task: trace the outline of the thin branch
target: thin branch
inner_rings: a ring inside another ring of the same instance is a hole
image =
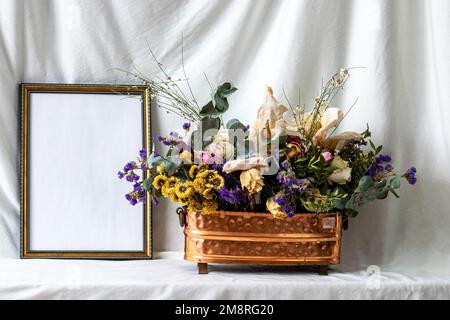
[[[205,72],[203,72],[205,78],[209,85],[211,92],[215,91],[214,90],[214,89],[210,81]]]
[[[296,114],[295,111],[292,106],[288,98],[284,88],[282,88],[283,93],[284,97],[288,104],[290,108],[297,126],[297,130],[300,131],[300,126],[298,121],[297,120]]]
[[[186,77],[186,82],[191,95],[194,102],[198,109],[200,109],[200,108],[194,95],[191,87],[187,76],[186,73],[184,63],[184,37],[182,33],[182,40],[181,51],[181,55],[182,59],[181,60],[182,64],[182,68],[185,79]]]
[[[184,93],[179,87],[172,79],[166,71],[162,68],[162,64],[157,60],[156,56],[152,50],[147,40],[146,41],[147,45],[150,53],[155,62],[157,63],[158,67],[167,79],[169,81],[173,82],[176,88],[181,94],[184,98],[186,100],[188,100]]]

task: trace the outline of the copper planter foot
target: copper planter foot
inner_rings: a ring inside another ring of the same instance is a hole
[[[328,265],[322,265],[318,267],[318,271],[319,275],[326,275],[324,276],[328,275]]]
[[[198,273],[201,274],[208,274],[208,264],[206,263],[199,263],[197,264],[198,266]]]

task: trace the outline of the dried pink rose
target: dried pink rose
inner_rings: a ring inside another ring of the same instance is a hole
[[[332,160],[333,158],[333,156],[331,152],[327,151],[325,152],[324,153],[323,151],[322,156],[327,162]]]
[[[200,151],[198,155],[202,163],[208,164],[212,164],[214,163],[219,164],[223,163],[223,153],[221,148],[216,144],[213,143],[208,146],[207,151]]]

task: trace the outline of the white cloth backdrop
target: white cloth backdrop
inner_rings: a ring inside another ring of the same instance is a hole
[[[366,67],[353,70],[350,81],[336,105],[348,108],[359,95],[358,103],[341,127],[350,130],[363,131],[367,121],[371,126],[375,142],[383,145],[386,152],[391,154],[399,171],[415,164],[418,171],[418,183],[414,187],[404,184],[399,199],[393,198],[365,207],[357,218],[351,221],[349,231],[345,232],[342,264],[365,269],[369,265],[379,265],[382,271],[450,273],[450,132],[448,124],[450,117],[450,2],[445,0],[353,1],[281,0],[175,1],[66,0],[62,1],[0,0],[0,257],[18,259],[19,248],[18,137],[18,83],[24,82],[91,83],[130,83],[131,79],[113,68],[137,69],[151,77],[161,74],[149,56],[147,41],[167,70],[175,77],[181,76],[181,34],[184,33],[186,70],[199,101],[206,102],[210,91],[203,72],[215,83],[231,79],[239,89],[231,98],[231,107],[225,118],[239,117],[246,123],[253,122],[266,85],[272,86],[277,97],[282,100],[282,87],[295,102],[300,88],[302,100],[310,106],[319,89],[322,77],[327,77],[343,66]],[[154,240],[156,251],[183,250],[183,240],[173,206],[164,203],[154,209]],[[153,109],[153,132],[163,134],[182,125],[183,120]],[[53,161],[64,161],[63,155]]]

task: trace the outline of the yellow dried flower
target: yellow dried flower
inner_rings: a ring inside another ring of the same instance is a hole
[[[155,177],[152,184],[155,189],[158,190],[162,187],[163,187],[167,179],[168,178],[164,175],[159,175]]]
[[[193,165],[193,167],[192,165],[189,171],[189,176],[193,179],[195,178],[198,172],[198,167],[197,165]]]
[[[207,170],[197,175],[200,178],[204,178],[206,187],[215,189],[216,190],[220,190],[224,185],[224,178],[218,174],[218,172],[214,170]]]
[[[205,200],[203,204],[202,214],[207,215],[215,214],[217,211],[218,207],[218,203],[214,200]]]
[[[221,176],[216,172],[215,171],[214,177],[208,180],[207,184],[207,187],[213,188],[216,190],[220,190],[224,185],[224,178]]]
[[[180,199],[175,192],[171,192],[173,193],[170,193],[170,197],[171,201],[175,202],[179,202],[180,200]]]
[[[196,192],[201,193],[203,192],[206,187],[206,180],[202,178],[197,177],[192,183],[192,185]]]
[[[193,179],[200,173],[203,172],[208,169],[207,165],[205,164],[200,164],[198,165],[194,165],[190,168],[189,172],[189,176]]]
[[[167,198],[168,197],[175,193],[175,189],[178,183],[179,183],[179,179],[175,177],[169,177],[165,182],[163,187],[162,188],[162,195]]]
[[[206,170],[202,172],[200,172],[197,174],[197,178],[201,178],[206,180],[207,182],[210,179],[214,177],[214,172],[216,171],[212,170]]]
[[[168,189],[164,186],[166,185],[162,186],[161,191],[161,193],[164,198],[168,198],[170,197],[170,193]]]
[[[188,206],[188,211],[193,212],[201,212],[203,208],[202,203],[199,202],[194,199],[191,199]]]
[[[189,204],[190,200],[190,198],[179,198],[178,202],[183,206],[187,206]]]
[[[177,184],[175,191],[178,197],[183,198],[188,198],[193,194],[194,190],[193,185],[192,187],[192,182],[188,181],[186,182]]]
[[[202,196],[206,199],[210,200],[214,198],[214,190],[216,189],[211,188],[207,188],[202,192]]]

